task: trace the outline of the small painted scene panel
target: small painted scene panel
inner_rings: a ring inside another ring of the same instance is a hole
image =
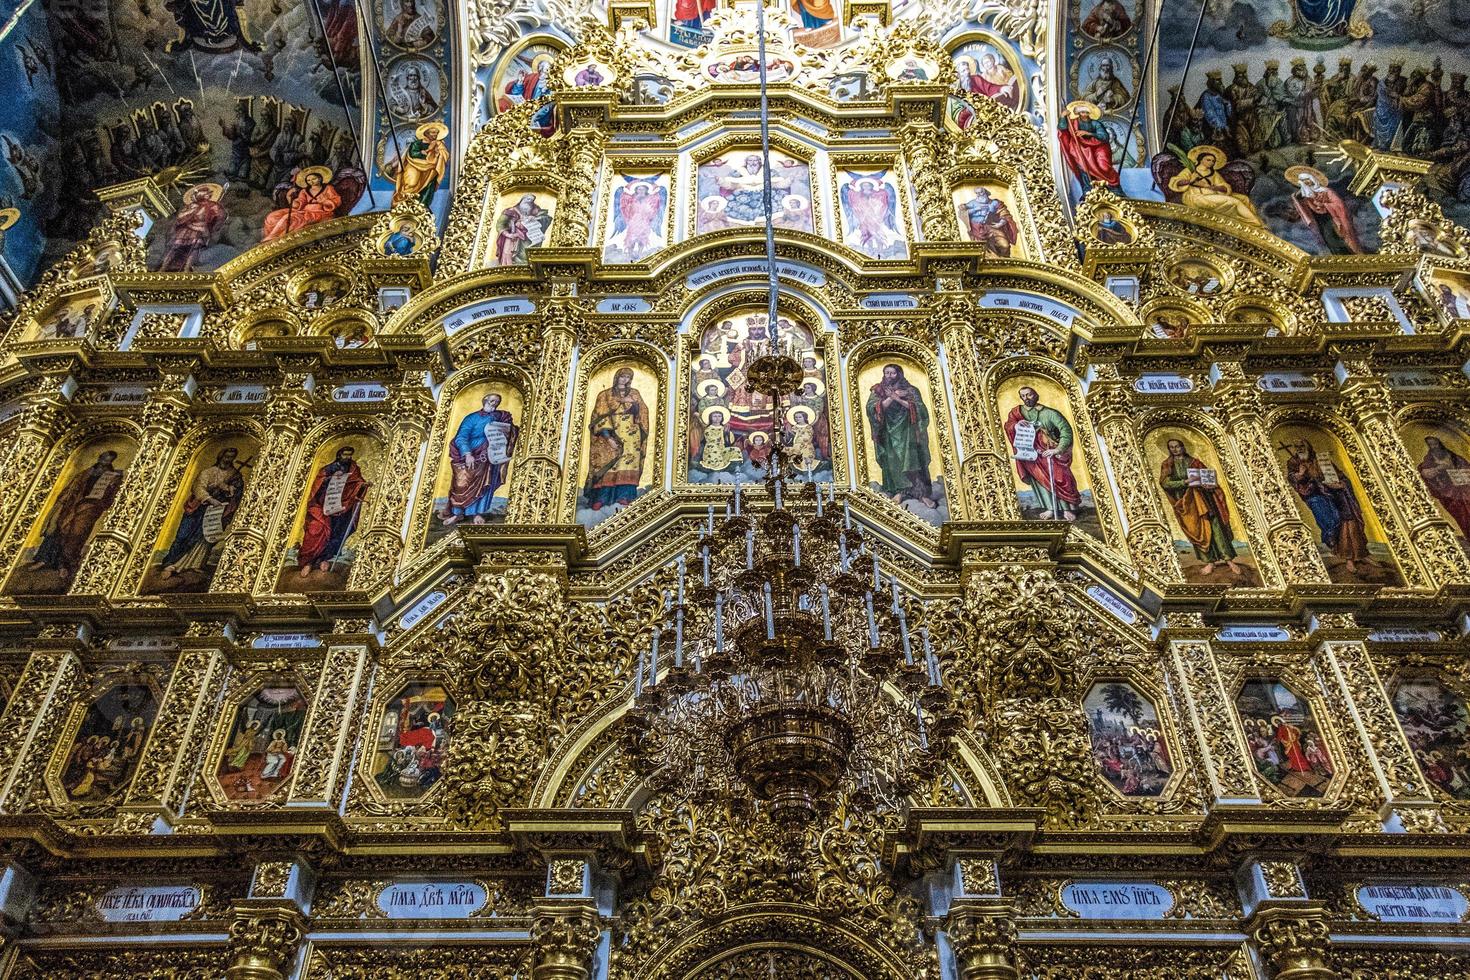
[[[416,799],[428,793],[440,779],[442,763],[452,741],[455,716],[455,702],[443,686],[436,683],[410,683],[399,690],[385,706],[380,716],[370,771],[371,777],[383,795],[392,799]]]

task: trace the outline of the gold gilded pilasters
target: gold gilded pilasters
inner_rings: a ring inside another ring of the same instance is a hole
[[[377,498],[372,505],[372,519],[359,544],[348,582],[348,591],[375,588],[385,581],[400,558],[404,546],[403,517],[410,507],[414,475],[418,467],[419,457],[433,415],[433,406],[420,387],[412,392],[398,390],[391,399],[393,424],[387,456],[374,491]]]
[[[1354,422],[1372,467],[1382,474],[1389,508],[1402,516],[1403,532],[1395,542],[1396,551],[1411,547],[1422,561],[1429,578],[1404,554],[1398,563],[1409,584],[1432,587],[1470,582],[1470,562],[1454,530],[1439,514],[1394,424],[1392,402],[1387,388],[1367,359],[1345,357],[1338,363],[1338,375],[1348,414]]]
[[[934,332],[941,342],[960,433],[960,484],[965,516],[973,520],[1020,520],[1020,514],[1014,493],[997,492],[1011,485],[1008,456],[997,444],[997,433],[992,429],[986,409],[981,362],[976,347],[973,299],[966,295],[948,295],[938,303],[934,316]]]
[[[568,170],[552,228],[554,245],[580,248],[589,245],[593,223],[592,206],[606,139],[605,133],[598,124],[601,119],[600,109],[595,117],[574,109],[573,114],[577,117],[567,135],[566,162]]]
[[[353,746],[369,669],[375,653],[376,641],[370,634],[347,634],[328,639],[310,715],[302,736],[298,765],[289,794],[289,804],[336,808],[344,793],[351,763]]]
[[[923,234],[926,241],[959,241],[959,225],[942,172],[939,153],[939,130],[928,114],[928,107],[924,106],[925,116],[908,120],[900,131],[901,144],[906,168],[914,185]]]
[[[157,817],[171,822],[184,805],[191,782],[209,742],[217,718],[218,702],[229,670],[225,649],[231,642],[216,629],[218,624],[200,620],[191,626],[192,635],[183,642],[158,711],[159,724],[155,724],[119,815],[119,829],[127,828],[146,834]]]
[[[1154,483],[1143,467],[1144,454],[1136,432],[1130,387],[1120,376],[1115,364],[1099,363],[1093,366],[1096,375],[1088,390],[1089,407],[1105,447],[1112,470],[1113,484],[1118,490],[1125,520],[1128,546],[1138,568],[1148,570],[1151,576],[1166,582],[1183,582],[1183,577],[1172,533],[1160,517]]]
[[[47,649],[32,653],[0,720],[0,813],[14,813],[26,807],[51,755],[55,751],[69,712],[85,685],[84,670],[76,651],[71,649]]]
[[[511,525],[554,524],[559,522],[563,473],[559,457],[560,435],[571,372],[572,357],[576,344],[576,327],[580,322],[580,312],[569,298],[550,300],[546,313],[541,355],[534,390],[534,402],[522,435],[527,447],[518,472],[514,475],[507,520]]]
[[[282,980],[291,975],[306,929],[305,919],[293,901],[267,899],[248,899],[235,902],[232,906],[233,917],[230,924],[228,948],[229,964],[225,972],[225,980]]]
[[[249,593],[254,590],[266,551],[266,537],[270,516],[280,502],[285,488],[290,485],[290,463],[300,443],[302,431],[310,414],[303,377],[287,391],[277,393],[266,412],[268,431],[250,475],[240,509],[221,548],[220,559],[209,590],[218,593]]]
[[[531,932],[535,953],[532,980],[590,980],[593,957],[601,940],[601,920],[595,907],[588,901],[564,901],[548,902],[537,906]]]
[[[1239,362],[1218,358],[1213,366],[1216,373],[1213,383],[1216,406],[1249,474],[1265,518],[1269,543],[1284,577],[1289,584],[1327,583],[1329,579],[1321,554],[1296,509],[1295,494],[1287,484],[1280,465],[1275,457],[1269,433],[1262,422],[1264,407],[1260,393]]]
[[[1168,639],[1170,667],[1179,691],[1178,701],[1184,712],[1184,726],[1203,764],[1199,770],[1209,794],[1215,803],[1259,803],[1260,799],[1249,752],[1234,722],[1234,713],[1207,634],[1176,636]]]
[[[1381,797],[1384,821],[1396,822],[1406,831],[1432,831],[1442,828],[1437,806],[1420,774],[1384,686],[1362,639],[1362,630],[1354,634],[1325,637],[1316,650],[1316,661],[1333,718],[1345,719],[1344,731],[1357,739],[1371,771],[1372,781]]]
[[[1020,976],[1016,958],[1017,932],[1013,919],[1014,910],[1008,903],[998,900],[960,899],[952,905],[946,925],[945,932],[954,951],[959,980],[1017,980]]]
[[[1329,964],[1330,936],[1323,908],[1312,902],[1278,902],[1268,899],[1255,910],[1246,926],[1250,941],[1269,980],[1335,980],[1339,975]]]
[[[15,433],[6,443],[0,465],[0,532],[8,527],[21,507],[36,475],[42,471],[43,463],[71,418],[66,398],[62,392],[65,377],[48,377],[30,397],[27,405],[23,410]],[[24,537],[24,529],[18,535]]]
[[[142,419],[144,432],[136,458],[127,468],[113,505],[107,512],[87,547],[69,592],[81,595],[109,595],[113,593],[134,549],[133,533],[141,524],[156,489],[161,485],[176,444],[189,419],[187,396],[181,391],[169,391],[155,398],[144,409]]]

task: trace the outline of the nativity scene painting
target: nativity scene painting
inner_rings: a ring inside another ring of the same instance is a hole
[[[423,797],[438,783],[442,773],[442,764],[452,740],[455,720],[455,701],[441,684],[415,682],[403,686],[387,703],[380,714],[373,749],[367,760],[368,775],[379,794],[391,800],[411,800]]]
[[[160,692],[150,679],[110,685],[94,699],[83,716],[60,770],[60,783],[69,801],[88,803],[101,802],[126,792],[136,772],[159,706]]]
[[[786,398],[781,432],[774,431],[770,398],[747,388],[746,368],[770,348],[769,316],[763,308],[727,312],[703,330],[697,350],[692,351],[687,458],[688,480],[695,484],[754,482],[764,477],[775,439],[782,439],[800,459],[795,464],[799,479],[830,481],[832,470],[832,427],[829,413],[824,362],[808,326],[780,313],[777,327],[783,336],[797,338],[796,357],[804,372],[797,392]]]

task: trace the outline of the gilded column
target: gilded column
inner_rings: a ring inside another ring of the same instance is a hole
[[[991,427],[985,404],[981,362],[977,347],[973,320],[974,300],[968,296],[952,294],[939,302],[934,313],[934,332],[941,340],[954,409],[960,430],[960,482],[966,517],[973,520],[1015,521],[1021,518],[1011,484],[1009,456],[999,447],[997,434]]]
[[[1137,566],[1149,570],[1153,577],[1168,582],[1184,582],[1172,534],[1160,516],[1155,481],[1143,466],[1144,453],[1136,433],[1130,386],[1120,377],[1115,364],[1103,362],[1094,365],[1095,376],[1088,390],[1089,407],[1100,436],[1106,446],[1113,473],[1112,483],[1119,491],[1126,525],[1128,545]]]
[[[346,788],[356,730],[366,692],[367,675],[375,653],[376,639],[362,622],[363,631],[337,634],[329,638],[312,704],[312,710],[301,740],[301,748],[297,755],[298,763],[289,794],[288,805],[337,808]]]
[[[1014,909],[1006,902],[963,899],[955,902],[950,911],[945,931],[955,956],[959,980],[1017,980],[1020,976],[1016,954],[1018,935],[1013,919]]]
[[[1268,539],[1283,576],[1290,584],[1329,583],[1326,568],[1313,536],[1309,533],[1296,508],[1294,491],[1289,487],[1273,451],[1270,435],[1262,422],[1264,407],[1259,391],[1237,361],[1217,360],[1215,366],[1217,376],[1213,384],[1216,405],[1250,476],[1265,518]]]
[[[231,644],[219,622],[198,619],[189,625],[158,711],[157,719],[118,818],[118,831],[147,833],[158,816],[171,821],[182,809],[217,718],[218,704],[228,672],[227,649]]]
[[[588,903],[576,902],[537,906],[531,932],[535,955],[531,976],[533,980],[590,980],[593,957],[601,939],[601,920],[595,907]]]
[[[1363,641],[1364,631],[1354,629],[1318,630],[1322,637],[1316,652],[1316,661],[1333,718],[1339,719],[1349,737],[1357,740],[1385,809],[1384,819],[1395,820],[1408,831],[1435,830],[1442,828],[1437,805],[1421,777],[1386,690]]]
[[[1365,451],[1382,477],[1389,507],[1401,514],[1404,533],[1394,545],[1399,548],[1411,545],[1427,567],[1431,581],[1426,581],[1413,561],[1401,560],[1399,564],[1409,584],[1433,587],[1470,582],[1470,562],[1455,532],[1437,510],[1394,424],[1391,399],[1386,386],[1376,375],[1367,359],[1343,358],[1339,363],[1339,378],[1347,409],[1362,440]]]
[[[64,377],[47,377],[22,411],[17,428],[0,459],[0,530],[7,528],[23,504],[35,476],[42,470],[44,462],[70,419],[67,399],[63,393]]]
[[[567,172],[553,227],[553,245],[566,247],[587,247],[591,236],[593,212],[592,205],[606,138],[601,128],[587,120],[579,120],[568,133],[566,156]]]
[[[925,241],[959,241],[959,226],[943,175],[939,153],[939,132],[933,121],[926,117],[909,120],[902,128],[900,136],[906,167],[915,187],[918,209]]]
[[[1199,770],[1207,791],[1215,803],[1260,803],[1260,798],[1250,754],[1234,720],[1235,716],[1207,634],[1190,631],[1183,636],[1168,637],[1169,662],[1186,718],[1188,733],[1202,764]]]
[[[396,391],[390,403],[389,414],[393,421],[390,444],[374,493],[377,499],[372,502],[372,520],[362,536],[348,581],[348,591],[376,589],[391,574],[401,555],[404,546],[403,519],[410,506],[415,472],[434,408],[421,384],[412,390]]]
[[[284,980],[293,973],[300,946],[306,935],[306,920],[293,901],[248,899],[235,902],[232,907],[233,917],[229,928],[228,951],[228,965],[225,971],[225,980]]]
[[[1255,910],[1245,927],[1269,980],[1335,980],[1339,975],[1328,963],[1331,942],[1323,908],[1315,903],[1277,902],[1268,900]]]
[[[160,485],[179,437],[189,420],[187,397],[180,391],[170,391],[149,402],[141,413],[144,431],[137,455],[126,471],[114,504],[106,513],[85,552],[69,593],[86,595],[110,595],[116,587],[135,547],[133,533],[142,526],[147,506]],[[147,548],[147,542],[137,542],[136,547]]]
[[[528,448],[513,481],[506,522],[515,525],[560,523],[560,506],[563,475],[559,457],[560,433],[571,374],[572,357],[576,344],[576,328],[580,321],[580,313],[570,299],[553,299],[548,304],[543,328],[542,349],[536,376],[532,407],[521,437]]]
[[[266,535],[272,513],[281,502],[285,487],[289,485],[291,461],[301,443],[301,435],[310,414],[310,405],[303,386],[294,384],[287,390],[276,394],[266,411],[267,433],[254,465],[240,506],[221,549],[216,571],[211,581],[210,591],[217,593],[253,593],[266,551]]]
[[[25,808],[57,744],[70,711],[85,686],[85,672],[75,649],[38,649],[30,657],[0,719],[0,813],[13,813]]]

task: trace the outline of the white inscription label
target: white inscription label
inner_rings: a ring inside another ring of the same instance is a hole
[[[338,386],[332,390],[332,400],[339,403],[364,402],[376,402],[386,400],[390,393],[385,386],[374,383],[360,383]]]
[[[610,314],[642,313],[652,311],[652,305],[649,301],[641,297],[606,297],[598,302],[595,308],[597,313]]]
[[[1074,882],[1066,884],[1061,893],[1062,902],[1069,909],[1085,919],[1162,919],[1174,905],[1174,899],[1170,890],[1151,882],[1105,882]]]
[[[1107,589],[1097,585],[1093,585],[1086,588],[1086,593],[1124,623],[1133,624],[1137,619],[1137,614],[1130,605]]]
[[[1316,390],[1319,386],[1316,379],[1306,374],[1291,372],[1274,372],[1261,375],[1257,380],[1257,385],[1262,391],[1273,392],[1308,391]]]
[[[1371,632],[1368,637],[1369,641],[1399,643],[1435,643],[1443,641],[1443,636],[1438,630],[1423,628],[1396,627],[1379,629]]]
[[[1360,886],[1357,890],[1357,898],[1360,905],[1378,920],[1388,922],[1458,922],[1463,920],[1470,907],[1470,900],[1458,889],[1446,886],[1385,883]]]
[[[434,918],[466,918],[485,906],[488,896],[485,888],[481,884],[470,882],[404,882],[389,885],[378,894],[377,903],[382,912],[391,918],[425,919]]]
[[[698,288],[720,280],[735,277],[757,276],[766,277],[769,269],[763,261],[734,260],[706,266],[696,270],[687,276],[687,285],[691,288]],[[826,281],[825,273],[813,267],[789,262],[778,262],[777,269],[779,277],[810,285],[823,285]]]
[[[445,317],[443,323],[446,334],[452,334],[483,320],[497,317],[517,315],[528,315],[534,313],[536,308],[534,302],[528,297],[511,297],[486,301],[465,307]]]
[[[252,648],[261,649],[304,648],[321,646],[321,640],[317,635],[308,633],[272,633],[257,637],[252,643]]]
[[[98,900],[98,909],[105,922],[150,922],[177,921],[198,908],[201,900],[200,889],[190,886],[121,886],[108,890]]]
[[[979,304],[982,309],[1014,309],[1033,313],[1064,326],[1071,326],[1077,317],[1077,311],[1071,308],[1044,297],[1025,293],[1005,291],[987,292],[982,296]]]
[[[447,594],[441,591],[434,591],[425,596],[416,603],[401,617],[399,623],[402,629],[410,629],[446,600]]]
[[[876,310],[902,310],[917,309],[920,304],[919,298],[911,294],[901,293],[875,293],[863,297],[860,304],[862,308]]]
[[[1186,393],[1192,392],[1196,388],[1192,379],[1175,374],[1147,374],[1136,379],[1133,386],[1135,391],[1147,394],[1163,394]]]
[[[219,391],[216,401],[226,404],[239,404],[260,403],[266,400],[268,392],[265,385],[228,385]]]
[[[1217,635],[1218,639],[1224,642],[1284,642],[1290,640],[1290,634],[1284,629],[1273,626],[1228,626],[1220,629]]]

